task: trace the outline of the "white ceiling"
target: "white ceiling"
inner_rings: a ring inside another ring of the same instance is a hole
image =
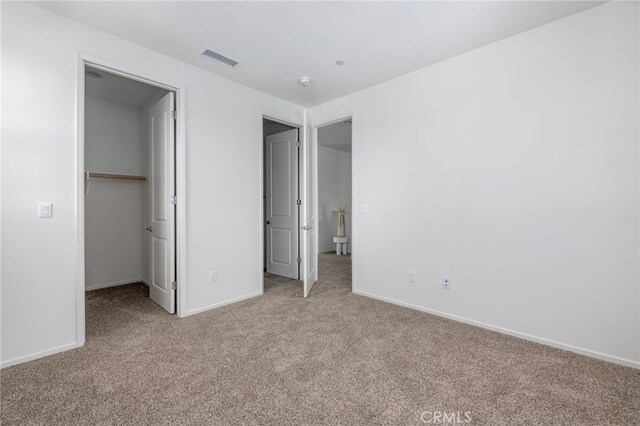
[[[143,83],[125,78],[117,75],[87,67],[92,73],[98,73],[102,78],[97,78],[87,75],[85,79],[85,94],[90,97],[103,100],[127,105],[138,108],[142,108],[161,92],[166,93],[165,90]]]
[[[324,146],[347,152],[351,152],[352,142],[352,133],[351,124],[346,123],[347,119],[325,126],[318,128],[318,144]]]
[[[36,2],[41,7],[273,95],[307,107],[317,105],[507,37],[601,4],[601,2],[575,1],[377,2],[189,2],[182,1],[104,2],[52,2]],[[198,56],[204,46],[242,62],[240,67],[232,69]],[[296,80],[304,74],[314,79],[309,87],[301,87]],[[344,60],[344,66],[336,66],[336,60]]]

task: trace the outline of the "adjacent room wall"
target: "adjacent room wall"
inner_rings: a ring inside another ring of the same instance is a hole
[[[260,294],[262,270],[261,243],[261,185],[262,114],[302,125],[304,109],[134,44],[22,2],[2,2],[2,109],[12,113],[2,115],[2,238],[1,363],[5,366],[70,348],[76,347],[76,178],[77,87],[79,52],[98,58],[118,68],[184,89],[186,122],[186,192],[181,202],[186,203],[186,265],[182,265],[186,274],[186,297],[183,314],[189,315],[227,303]],[[37,219],[37,201],[53,201],[53,219]],[[208,283],[208,271],[218,270],[218,282]]]
[[[345,235],[349,238],[348,251],[351,252],[351,218],[352,214],[351,201],[351,153],[323,146],[318,144],[318,225],[319,229],[318,238],[319,252],[335,252],[336,246],[333,242],[333,237],[337,235],[337,212],[334,211],[339,203],[347,207],[348,211],[345,217]]]
[[[638,3],[612,2],[495,43],[312,109],[309,113],[314,122],[326,122],[354,115],[353,143],[355,196],[354,289],[360,293],[640,368],[639,214],[639,56]],[[451,278],[451,290],[440,287],[443,275]],[[410,269],[417,272],[417,283],[408,283]],[[368,204],[369,213],[359,213],[359,204]]]
[[[142,269],[140,227],[142,220],[142,182],[136,181],[90,180],[87,184],[89,190],[85,197],[85,286],[88,290],[126,283],[140,281]],[[147,161],[147,154],[142,145],[141,109],[125,105],[87,97],[85,103],[85,170],[121,174],[146,175],[143,166]]]

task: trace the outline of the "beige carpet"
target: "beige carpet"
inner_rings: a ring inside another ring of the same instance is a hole
[[[640,424],[640,372],[351,294],[349,256],[321,255],[320,280],[305,301],[298,283],[278,277],[268,277],[263,296],[181,320],[165,313],[149,300],[143,284],[95,291],[87,294],[87,344],[82,348],[1,370],[1,424],[157,424],[335,424],[350,425],[377,424],[420,425],[423,412],[460,412],[460,422],[472,418],[472,424],[547,425],[560,424],[621,425]],[[432,414],[425,413],[424,420],[432,420]]]

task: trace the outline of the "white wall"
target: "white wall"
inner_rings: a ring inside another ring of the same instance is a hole
[[[336,246],[333,242],[333,237],[337,235],[337,212],[332,211],[339,203],[347,207],[348,212],[345,217],[346,235],[349,239],[348,248],[351,252],[351,219],[352,215],[351,200],[351,153],[323,146],[318,144],[318,225],[319,229],[318,236],[319,252],[335,252]]]
[[[639,51],[638,4],[614,2],[540,27],[312,109],[309,113],[314,122],[327,122],[353,114],[353,142],[355,197],[354,288],[361,293],[467,321],[640,368],[639,213]],[[451,277],[451,290],[441,289],[441,276]],[[408,270],[417,270],[417,284],[408,283]],[[369,204],[368,215],[357,210],[360,203]]]
[[[142,133],[141,110],[131,106],[89,97],[85,98],[85,169],[92,171],[125,174],[141,174],[143,165],[146,161],[146,154],[142,149],[141,139]]]
[[[186,283],[186,315],[260,292],[261,274],[261,176],[262,113],[291,122],[302,123],[304,110],[299,107],[120,39],[24,3],[2,2],[2,108],[12,112],[2,116],[2,257],[1,358],[3,366],[76,346],[76,166],[76,98],[77,78],[78,52],[84,52],[130,72],[182,87],[185,95],[186,133],[186,220]],[[37,201],[53,201],[54,218],[38,220],[36,212]],[[218,282],[210,285],[207,275],[210,269],[218,270]]]
[[[142,182],[135,181],[92,180],[88,182],[88,193],[85,197],[85,285],[87,289],[100,288],[121,283],[139,281],[142,277],[142,251],[141,224],[143,220],[142,213]],[[147,156],[142,144],[142,129],[141,110],[134,107],[87,97],[85,103],[85,169],[91,171],[125,174],[144,175],[143,164],[147,163]]]

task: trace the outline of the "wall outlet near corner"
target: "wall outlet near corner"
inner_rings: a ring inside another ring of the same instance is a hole
[[[414,283],[416,282],[416,272],[414,271],[409,271],[409,282]]]
[[[446,277],[442,277],[441,283],[442,281],[442,287],[445,289],[450,289],[450,278]]]
[[[209,282],[216,282],[218,277],[217,275],[217,271],[214,270],[209,272]]]

